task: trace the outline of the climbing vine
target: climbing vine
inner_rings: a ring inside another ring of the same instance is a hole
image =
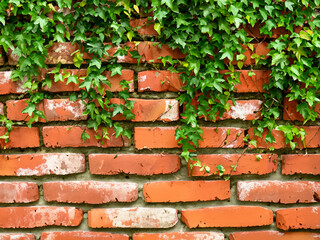
[[[305,139],[305,131],[291,122],[278,121],[283,111],[283,98],[298,101],[297,110],[304,118],[304,123],[318,119],[319,115],[314,109],[320,101],[319,97],[320,83],[319,75],[320,41],[320,17],[318,13],[320,0],[177,0],[138,0],[134,1],[124,0],[109,1],[105,0],[81,1],[63,0],[3,0],[0,4],[0,17],[1,29],[0,44],[6,52],[12,53],[19,58],[17,67],[11,77],[23,82],[28,91],[25,95],[29,97],[28,106],[22,111],[30,116],[28,126],[46,116],[36,107],[42,100],[53,96],[41,90],[45,86],[51,87],[52,81],[63,81],[67,77],[67,83],[77,83],[81,89],[80,95],[71,93],[70,99],[74,100],[81,99],[86,105],[85,113],[89,116],[88,127],[96,130],[102,125],[104,130],[99,138],[108,138],[107,128],[114,127],[117,136],[122,135],[131,138],[131,132],[120,124],[111,119],[118,114],[122,114],[127,120],[134,119],[133,109],[133,101],[129,100],[130,96],[128,82],[122,80],[122,91],[113,94],[109,89],[110,83],[104,71],[111,71],[111,76],[121,75],[122,66],[119,62],[119,58],[129,56],[135,59],[140,63],[141,57],[137,51],[126,43],[131,42],[137,47],[141,38],[137,32],[138,28],[131,28],[130,19],[147,17],[159,35],[150,40],[168,45],[174,49],[179,48],[186,57],[179,60],[166,56],[161,59],[162,63],[161,67],[180,74],[184,85],[178,99],[184,110],[181,114],[181,123],[176,132],[176,138],[182,146],[182,158],[196,166],[202,165],[197,159],[196,150],[202,137],[201,121],[217,121],[235,102],[235,86],[239,81],[240,69],[250,70],[249,76],[255,75],[254,69],[271,69],[271,76],[262,96],[264,100],[260,113],[261,118],[253,121],[255,135],[260,136],[266,131],[265,140],[268,144],[276,141],[271,132],[275,129],[284,132],[286,141],[292,149],[298,147],[294,137]],[[65,72],[63,63],[54,67],[46,65],[47,49],[57,42],[70,42],[77,44],[78,48],[73,54],[74,67],[87,69],[86,75],[82,78]],[[254,46],[259,43],[268,43],[269,52],[265,55],[258,54]],[[8,134],[15,123],[1,116],[1,120],[8,129],[8,133],[3,136],[8,142]],[[246,26],[254,27],[259,26],[259,36],[247,35]],[[41,80],[40,69],[48,69],[46,77]],[[278,36],[271,38],[275,30],[280,29],[284,30]],[[224,166],[218,166],[218,173],[224,173]],[[250,145],[256,146],[255,139],[248,139]],[[84,131],[82,135],[83,141],[90,136]],[[245,52],[250,50],[252,54],[248,57]],[[208,166],[201,167],[210,173]],[[115,97],[121,101],[111,101]],[[220,70],[228,70],[223,74]],[[53,80],[48,74],[54,75]]]

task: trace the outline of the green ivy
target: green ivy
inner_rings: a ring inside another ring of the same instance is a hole
[[[253,121],[256,136],[261,136],[267,128],[266,142],[272,144],[275,140],[270,131],[276,129],[284,132],[287,143],[294,149],[296,145],[294,137],[306,138],[304,130],[289,122],[282,124],[278,120],[282,115],[284,97],[298,101],[297,111],[308,121],[315,121],[320,116],[314,110],[319,101],[320,81],[319,77],[320,39],[320,17],[317,13],[320,4],[320,0],[176,0],[121,0],[111,1],[103,0],[83,1],[61,0],[1,0],[0,5],[0,21],[1,29],[0,44],[6,52],[11,51],[20,58],[17,67],[13,72],[12,78],[24,81],[24,86],[29,91],[24,95],[29,98],[27,108],[22,111],[30,116],[28,126],[46,116],[35,106],[44,99],[53,96],[40,90],[43,86],[51,87],[52,81],[48,74],[43,81],[39,77],[39,69],[48,69],[45,59],[49,56],[47,50],[55,42],[72,42],[79,45],[81,50],[73,53],[74,67],[87,69],[87,75],[81,79],[68,73],[62,74],[65,70],[63,65],[58,65],[48,73],[54,74],[54,82],[62,81],[67,77],[67,84],[72,83],[80,84],[81,90],[80,95],[71,93],[70,100],[82,99],[86,106],[85,114],[89,116],[88,127],[97,130],[99,126],[114,127],[117,137],[123,135],[130,138],[132,133],[120,124],[111,120],[116,114],[123,114],[128,120],[135,118],[132,112],[133,102],[129,100],[128,82],[122,81],[123,92],[112,93],[104,86],[110,86],[110,82],[103,72],[111,70],[111,76],[121,75],[122,65],[117,62],[117,57],[130,55],[139,61],[141,56],[135,51],[131,51],[124,43],[141,39],[137,33],[129,24],[130,19],[146,16],[155,23],[153,28],[160,34],[154,40],[174,48],[178,48],[187,55],[183,61],[173,59],[169,56],[162,58],[162,67],[180,74],[184,87],[178,98],[185,110],[181,114],[181,123],[176,132],[176,138],[182,146],[182,157],[193,166],[202,166],[202,170],[216,172],[203,165],[197,159],[196,150],[202,138],[203,131],[200,126],[200,119],[215,121],[231,108],[229,101],[234,101],[234,87],[239,81],[239,69],[271,69],[271,77],[269,83],[264,86],[264,101],[260,120]],[[245,47],[254,51],[253,43],[269,41],[270,53],[266,56],[251,54],[255,64],[246,67]],[[249,37],[243,26],[260,24],[260,34],[272,36],[272,30],[283,27],[287,32],[275,39]],[[13,123],[2,116],[1,120],[10,133]],[[120,103],[114,103],[109,100],[115,96],[121,99]],[[216,174],[223,174],[224,166],[219,166]],[[107,51],[115,47],[116,51],[111,57]],[[228,70],[227,79],[218,70]],[[99,138],[108,138],[106,129]],[[83,131],[82,140],[90,137]],[[2,138],[8,139],[8,132]]]

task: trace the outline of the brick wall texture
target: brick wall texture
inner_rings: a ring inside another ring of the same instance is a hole
[[[6,143],[0,138],[0,240],[106,240],[180,240],[303,240],[320,239],[320,178],[320,126],[316,124],[303,126],[307,133],[306,144],[298,143],[298,150],[292,151],[285,141],[282,132],[273,131],[277,143],[272,145],[276,149],[272,153],[263,139],[257,139],[257,147],[249,146],[243,139],[248,133],[250,138],[254,138],[250,120],[260,119],[259,111],[262,101],[263,84],[268,83],[270,70],[254,70],[255,76],[248,77],[248,70],[240,70],[240,83],[236,85],[237,99],[228,112],[215,122],[200,120],[204,133],[198,149],[198,158],[214,172],[219,164],[225,166],[225,175],[232,174],[229,180],[201,171],[200,167],[189,168],[179,157],[180,148],[174,136],[183,109],[176,99],[183,85],[178,73],[154,69],[150,63],[161,61],[157,57],[170,55],[175,59],[184,59],[184,54],[165,45],[160,48],[150,42],[142,42],[138,45],[127,43],[129,47],[137,49],[142,57],[140,67],[130,55],[117,60],[125,66],[122,75],[110,76],[110,72],[105,72],[112,85],[105,88],[116,93],[121,89],[120,80],[128,80],[131,99],[135,101],[133,111],[136,117],[131,121],[124,121],[123,116],[114,116],[133,132],[133,139],[115,137],[113,128],[108,130],[110,139],[103,142],[95,137],[94,131],[86,127],[87,116],[83,114],[85,107],[84,102],[68,100],[71,93],[81,91],[75,83],[53,82],[52,86],[40,90],[51,95],[52,99],[45,99],[37,107],[44,112],[48,121],[40,120],[31,127],[15,126],[10,134],[11,141]],[[13,121],[28,121],[28,116],[20,112],[26,107],[23,84],[10,79],[11,71],[17,63],[15,56],[9,53],[4,59],[0,74],[0,113]],[[62,62],[71,74],[82,76],[86,74],[86,69],[74,69],[71,53],[79,47],[70,43],[55,43],[50,49],[46,63],[52,65]],[[303,119],[296,111],[296,103],[285,99],[283,116],[279,120],[292,121],[300,126]],[[156,35],[152,24],[146,25],[144,19],[131,21],[132,26],[141,26],[139,33],[146,36]],[[268,50],[266,41],[254,46],[257,53],[266,55]],[[84,141],[80,139],[84,128],[91,138]],[[249,65],[251,51],[247,50],[245,54]],[[7,130],[0,127],[0,136]]]

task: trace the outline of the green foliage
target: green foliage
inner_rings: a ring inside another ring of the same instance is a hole
[[[239,73],[236,69],[271,69],[271,77],[269,84],[265,85],[264,102],[261,112],[261,119],[254,121],[256,135],[260,137],[267,128],[266,142],[272,144],[275,140],[270,130],[276,129],[284,132],[286,140],[293,150],[296,146],[295,137],[304,139],[305,133],[302,129],[289,124],[278,124],[283,111],[283,102],[285,97],[298,102],[297,110],[304,117],[305,121],[314,121],[319,117],[314,108],[320,101],[319,94],[320,86],[319,75],[320,39],[319,35],[320,17],[315,10],[319,7],[320,1],[306,0],[188,0],[135,0],[118,0],[114,2],[105,0],[82,1],[62,0],[2,0],[0,4],[0,21],[1,29],[0,44],[6,52],[11,51],[19,57],[19,64],[11,76],[17,80],[24,80],[24,87],[28,89],[28,107],[22,111],[30,116],[29,125],[46,116],[36,108],[37,104],[50,96],[38,90],[45,86],[51,87],[52,80],[47,76],[42,82],[39,77],[39,68],[48,68],[45,61],[48,56],[47,49],[55,42],[63,42],[70,41],[79,45],[81,50],[73,53],[74,67],[87,69],[87,75],[81,79],[68,73],[59,65],[49,73],[54,75],[54,82],[67,80],[67,84],[73,83],[80,84],[81,89],[80,96],[72,93],[69,98],[76,101],[79,97],[87,104],[85,114],[89,116],[88,127],[97,130],[99,126],[114,127],[117,137],[121,135],[131,138],[131,132],[111,119],[118,114],[122,114],[128,119],[134,119],[132,112],[133,102],[129,100],[128,82],[122,81],[123,91],[117,94],[119,102],[109,101],[115,95],[108,90],[110,83],[104,72],[111,71],[111,76],[121,75],[122,65],[117,63],[117,57],[130,55],[140,61],[141,57],[136,51],[132,51],[123,44],[138,38],[138,33],[129,25],[129,20],[145,14],[154,20],[154,28],[159,35],[155,40],[174,48],[179,48],[187,55],[183,61],[175,60],[168,56],[162,58],[163,67],[175,72],[180,72],[184,87],[178,98],[180,105],[184,105],[185,110],[181,115],[181,125],[176,131],[176,138],[182,146],[182,157],[187,161],[199,163],[194,152],[202,139],[203,131],[200,126],[200,119],[214,121],[230,108],[229,100],[234,101],[234,87],[239,81]],[[267,56],[252,54],[255,65],[245,66],[245,46],[254,52],[254,43],[265,41],[265,38],[248,37],[243,26],[260,24],[260,34],[272,36],[274,29],[284,28],[286,33],[271,41],[267,47],[271,50]],[[6,125],[9,133],[13,123],[2,117],[1,121]],[[218,166],[216,174],[221,175],[226,171],[223,166]],[[218,70],[228,69],[225,78]],[[82,135],[84,141],[90,136],[84,131]],[[109,51],[111,47],[116,47],[115,53],[111,55]],[[255,145],[257,141],[248,139],[250,144]],[[106,130],[100,137],[108,138]],[[202,170],[211,171],[207,166],[202,166]],[[248,76],[253,76],[254,72],[250,71]],[[106,58],[108,63],[103,63]]]

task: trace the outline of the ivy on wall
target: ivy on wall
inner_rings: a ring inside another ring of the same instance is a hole
[[[1,29],[0,44],[5,51],[19,56],[18,64],[11,77],[18,81],[25,81],[23,86],[29,90],[25,95],[29,98],[27,107],[22,111],[30,116],[28,127],[41,118],[45,119],[43,112],[37,109],[37,104],[52,95],[40,90],[44,86],[51,87],[52,81],[48,74],[43,80],[40,76],[41,69],[49,69],[47,73],[54,74],[54,81],[62,81],[67,77],[67,84],[72,83],[80,84],[81,93],[69,95],[72,100],[82,99],[86,106],[85,114],[89,116],[88,127],[97,130],[99,126],[103,127],[102,134],[96,138],[108,138],[108,128],[114,127],[117,137],[121,135],[131,138],[131,132],[118,122],[114,122],[111,118],[121,113],[127,120],[135,118],[132,113],[133,101],[129,100],[128,81],[122,81],[122,91],[114,93],[108,90],[110,82],[103,72],[111,70],[111,77],[121,73],[122,67],[118,59],[129,55],[139,63],[141,58],[137,51],[126,43],[132,42],[135,47],[141,39],[137,32],[138,28],[132,29],[129,20],[147,16],[159,35],[153,40],[161,45],[166,44],[174,49],[178,48],[186,55],[183,60],[172,59],[169,55],[161,59],[163,67],[179,74],[185,86],[177,99],[185,109],[181,115],[181,125],[176,131],[176,138],[182,146],[182,157],[191,164],[202,165],[197,160],[195,151],[202,137],[202,132],[199,121],[203,119],[210,121],[215,121],[230,109],[235,95],[234,87],[239,81],[239,69],[271,69],[271,77],[268,84],[264,85],[263,102],[260,120],[254,120],[255,134],[261,137],[266,130],[265,142],[272,144],[275,140],[271,131],[275,129],[284,132],[286,143],[290,143],[292,149],[296,148],[295,136],[304,140],[305,131],[290,122],[285,123],[277,121],[283,111],[283,99],[298,100],[297,110],[304,117],[305,121],[315,121],[319,116],[314,107],[320,102],[319,95],[320,17],[316,10],[320,5],[320,0],[176,0],[157,0],[115,1],[99,0],[87,1],[55,0],[3,0],[0,4],[0,19]],[[46,64],[48,49],[56,42],[72,42],[79,47],[73,54],[74,67],[87,69],[86,75],[80,79],[75,75],[64,73],[64,64],[52,66]],[[254,44],[268,42],[269,53],[262,55],[255,52]],[[7,128],[7,133],[1,137],[9,141],[8,137],[13,124],[22,124],[10,121],[1,115],[1,121]],[[259,37],[247,35],[246,26],[259,27]],[[283,29],[283,33],[275,38],[267,39],[267,35],[272,36],[274,29]],[[81,134],[83,141],[89,137],[85,131]],[[114,97],[121,98],[116,104],[110,100]],[[248,49],[252,51],[249,60],[245,53]],[[219,166],[218,172],[223,172],[223,167]],[[255,145],[255,140],[251,139],[249,143]],[[210,171],[209,167],[203,166],[206,171]],[[220,70],[228,70],[223,75]],[[250,71],[249,76],[255,75]]]

